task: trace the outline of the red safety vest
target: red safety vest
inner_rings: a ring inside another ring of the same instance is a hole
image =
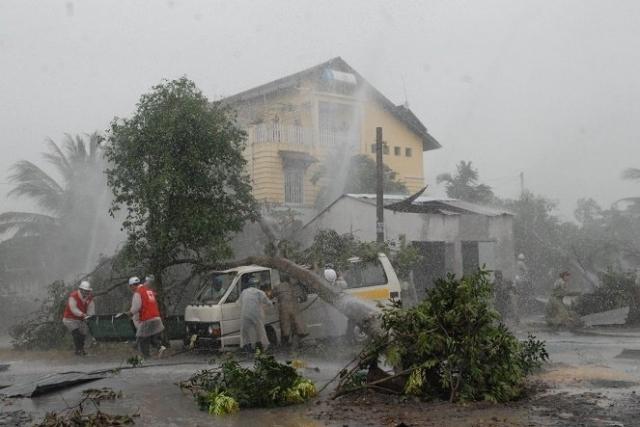
[[[81,312],[85,314],[87,313],[87,309],[93,298],[90,294],[86,301],[83,300],[78,290],[74,290],[69,297],[75,299],[77,307]],[[63,317],[69,319],[78,320],[82,320],[82,318],[75,315],[71,310],[69,305],[69,301],[67,299],[67,303],[64,312]]]
[[[136,291],[140,296],[141,300],[141,308],[139,314],[139,321],[145,321],[156,317],[160,317],[160,313],[156,299],[155,292],[147,288],[143,285],[139,285]]]

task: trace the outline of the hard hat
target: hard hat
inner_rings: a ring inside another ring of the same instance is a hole
[[[82,281],[79,286],[79,289],[87,291],[92,291],[92,290],[91,286],[89,282],[85,280],[86,281]]]
[[[518,260],[524,260],[525,258],[524,254],[520,253],[518,256]]]
[[[139,285],[140,283],[140,279],[138,277],[134,276],[130,278],[128,282],[129,286]]]
[[[336,271],[330,268],[328,268],[324,270],[324,276],[327,281],[331,283],[335,282],[337,278],[337,274]]]

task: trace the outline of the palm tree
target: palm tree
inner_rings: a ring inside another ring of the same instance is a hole
[[[478,183],[479,175],[477,170],[472,167],[472,162],[460,161],[456,167],[456,174],[452,175],[448,173],[444,173],[437,176],[437,183],[445,183],[447,196],[466,201],[476,203],[487,203],[491,202],[494,196],[490,186]]]
[[[59,177],[57,179],[32,162],[24,160],[18,162],[12,167],[9,181],[15,185],[8,194],[14,197],[25,197],[31,199],[37,207],[38,212],[5,212],[0,214],[0,233],[13,232],[12,239],[29,238],[38,238],[43,250],[53,253],[58,265],[66,264],[64,268],[57,271],[67,271],[71,268],[79,268],[75,261],[86,259],[88,247],[82,240],[88,240],[90,229],[95,223],[101,191],[107,188],[104,173],[104,165],[100,150],[100,144],[103,139],[99,134],[94,133],[84,138],[67,134],[61,147],[50,139],[46,140],[48,150],[43,154],[43,158],[52,166]]]
[[[35,164],[25,160],[19,161],[13,166],[9,181],[16,185],[7,195],[15,197],[26,197],[32,199],[42,211],[41,213],[31,212],[7,212],[0,214],[0,232],[15,231],[14,237],[29,235],[42,235],[53,231],[61,227],[63,222],[70,217],[78,205],[79,199],[86,199],[87,187],[99,180],[102,175],[101,159],[98,152],[102,137],[96,133],[88,135],[88,142],[79,136],[73,137],[66,133],[63,148],[61,148],[50,138],[46,140],[48,152],[43,153],[43,157],[52,165],[62,179],[58,181]]]

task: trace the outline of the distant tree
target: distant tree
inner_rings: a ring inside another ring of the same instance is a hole
[[[99,207],[99,192],[102,188],[106,189],[106,181],[104,175],[104,164],[100,148],[101,136],[95,133],[86,137],[66,135],[64,143],[61,147],[51,139],[47,140],[48,151],[42,155],[52,166],[58,177],[51,175],[30,161],[24,160],[18,162],[13,166],[9,181],[15,186],[9,191],[10,196],[31,199],[40,210],[36,212],[5,212],[0,215],[0,233],[8,232],[12,234],[13,239],[29,238],[32,243],[34,237],[39,237],[39,251],[55,252],[58,267],[48,272],[52,275],[67,274],[83,267],[89,251],[91,228],[95,226]]]
[[[622,176],[623,179],[632,180],[640,180],[640,169],[638,168],[628,168],[623,171]]]
[[[210,103],[193,82],[184,77],[177,80],[163,82],[141,97],[134,115],[127,119],[113,119],[106,154],[111,166],[107,169],[108,182],[115,196],[112,207],[112,212],[124,209],[126,216],[122,226],[128,233],[127,249],[133,259],[142,263],[156,278],[155,284],[160,302],[164,305],[166,293],[163,283],[163,275],[170,266],[181,264],[195,264],[228,258],[231,254],[229,243],[231,233],[240,231],[247,219],[255,217],[255,203],[245,168],[246,162],[242,154],[245,144],[246,134],[237,126],[230,110],[218,102]]]
[[[346,167],[342,158],[338,159],[331,155],[318,169],[310,181],[315,184],[322,180],[323,184],[319,191],[316,203],[317,207],[323,207],[341,195],[349,193],[366,194],[374,194],[376,190],[376,160],[369,156],[362,153],[351,157]],[[408,194],[409,190],[404,182],[398,180],[398,174],[386,164],[383,164],[383,190],[385,194]],[[330,180],[341,179],[340,175],[344,175],[344,184],[332,182]],[[340,167],[345,167],[347,172],[342,174],[337,171]],[[336,188],[337,184],[342,188]]]
[[[478,183],[479,177],[478,170],[472,167],[472,162],[460,161],[456,167],[456,171],[455,175],[445,173],[438,175],[436,179],[437,183],[445,183],[446,192],[448,197],[462,200],[474,203],[486,204],[491,202],[494,197],[491,187],[485,184]]]
[[[603,219],[603,210],[595,200],[591,198],[582,198],[577,201],[577,205],[574,211],[574,216],[578,222],[584,225]]]

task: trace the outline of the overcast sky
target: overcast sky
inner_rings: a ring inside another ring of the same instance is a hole
[[[606,206],[622,197],[640,194],[640,184],[620,180],[621,170],[631,166],[640,167],[640,78],[640,1],[372,1],[150,1],[2,1],[0,10],[0,194],[5,194],[8,167],[19,159],[38,160],[46,136],[60,141],[64,133],[82,133],[106,129],[112,117],[130,115],[139,96],[162,79],[187,75],[213,100],[341,56],[395,103],[404,102],[403,79],[410,106],[444,148],[425,154],[427,178],[436,195],[435,175],[452,170],[459,160],[471,160],[479,168],[481,178],[503,197],[517,197],[520,171],[525,173],[525,187],[559,201],[565,218],[569,218],[578,197],[592,197]],[[0,197],[0,211],[23,207],[19,202]]]

